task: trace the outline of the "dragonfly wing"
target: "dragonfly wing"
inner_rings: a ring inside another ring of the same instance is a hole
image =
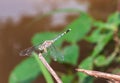
[[[20,52],[20,56],[26,56],[31,55],[32,51],[33,52],[35,48],[34,46],[29,48],[28,48]]]
[[[62,53],[52,44],[49,48],[48,50],[50,51],[50,55],[52,56],[55,61],[58,60],[62,60],[63,62],[64,58],[64,57]]]

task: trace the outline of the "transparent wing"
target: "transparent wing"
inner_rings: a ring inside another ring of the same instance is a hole
[[[36,52],[37,53],[41,51],[37,48],[41,45],[36,45],[38,46],[33,46],[21,51],[19,54],[21,55],[19,56],[29,56],[33,53],[31,52]]]
[[[28,48],[24,50],[23,50],[19,53],[21,57],[22,56],[26,56],[31,55],[31,54],[35,49],[35,47],[33,46]]]
[[[64,60],[64,57],[62,53],[52,44],[48,49],[50,54],[55,61],[59,60],[62,61]]]

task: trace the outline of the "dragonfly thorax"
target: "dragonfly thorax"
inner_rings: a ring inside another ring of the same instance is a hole
[[[50,47],[53,42],[52,40],[46,40],[39,48],[39,49],[41,52],[41,53],[45,52],[46,54],[47,51],[47,47],[48,49],[49,45]]]
[[[42,45],[41,49],[42,47],[43,49],[48,47],[52,45],[51,44],[54,42],[51,40],[46,40]]]

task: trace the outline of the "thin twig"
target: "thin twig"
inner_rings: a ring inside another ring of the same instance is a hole
[[[119,81],[120,83],[120,75],[118,75],[106,73],[101,72],[97,71],[88,70],[82,69],[76,69],[76,71],[82,72],[91,76],[93,76],[97,78],[103,78],[113,81]]]
[[[119,34],[118,27],[114,30],[114,40],[116,43],[116,45],[120,45],[120,40],[118,34]]]
[[[113,54],[117,55],[119,53],[120,49],[120,39],[118,35],[119,31],[118,33],[118,27],[114,32],[114,36],[115,46],[115,50]]]
[[[55,79],[57,82],[58,83],[62,83],[62,81],[61,80],[55,72],[50,66],[44,58],[40,52],[39,54],[39,58],[42,62],[44,65],[48,70]]]

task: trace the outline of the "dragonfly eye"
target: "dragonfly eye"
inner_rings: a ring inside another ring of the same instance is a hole
[[[34,50],[37,54],[45,52],[44,51],[44,49],[39,50],[37,49],[35,50]]]
[[[43,53],[44,51],[44,49],[40,50],[40,53]]]
[[[65,32],[67,33],[71,31],[71,29],[69,29]]]

